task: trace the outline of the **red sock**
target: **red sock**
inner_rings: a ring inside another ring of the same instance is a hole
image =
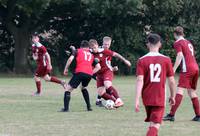
[[[157,135],[158,133],[158,129],[154,127],[149,127],[149,129],[146,135],[147,136],[159,136]]]
[[[195,97],[191,99],[191,100],[193,104],[193,108],[195,112],[196,116],[200,116],[200,109],[198,97]]]
[[[170,111],[170,115],[174,116],[176,111],[180,105],[181,101],[182,101],[183,95],[179,94],[176,94],[175,101],[176,102],[175,105],[172,106]]]
[[[37,93],[40,93],[41,91],[41,81],[36,81]]]
[[[110,86],[107,90],[111,92],[111,93],[116,99],[120,97],[119,96],[117,90],[112,86]]]
[[[61,84],[61,79],[60,81],[57,77],[53,77],[53,75],[50,80],[51,82],[55,82],[56,83]]]
[[[114,101],[115,103],[116,99],[112,97],[112,96],[105,92],[101,97],[105,99],[105,100],[109,100],[109,99]]]

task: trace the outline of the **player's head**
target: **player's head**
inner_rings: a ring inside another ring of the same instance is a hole
[[[147,44],[146,44],[149,49],[156,48],[158,48],[158,50],[161,46],[161,38],[158,34],[152,33],[150,33],[147,37]]]
[[[97,53],[98,51],[99,46],[97,41],[94,39],[90,39],[89,41],[90,47],[94,53]]]
[[[184,31],[183,27],[179,26],[177,26],[174,30],[174,38],[177,39],[179,38],[177,37],[184,36]]]
[[[39,38],[38,33],[37,35],[36,33],[32,35],[32,42],[35,43],[39,42],[40,39]]]
[[[107,36],[106,35],[103,39],[103,48],[105,49],[109,49],[111,45],[112,39],[111,37]]]
[[[89,48],[89,42],[87,40],[83,40],[82,42],[81,40],[80,48]]]

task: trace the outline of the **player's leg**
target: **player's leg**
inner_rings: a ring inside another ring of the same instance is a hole
[[[100,86],[102,87],[98,87],[97,90],[98,94],[105,100],[111,100],[115,102],[116,100],[116,99],[106,92],[106,90],[104,86]]]
[[[170,110],[170,113],[166,115],[163,119],[165,121],[174,121],[175,120],[175,116],[174,118],[176,112],[180,105],[182,101],[183,97],[184,90],[185,88],[178,87],[175,98],[175,103],[176,101],[175,105],[172,106]]]
[[[34,78],[36,85],[37,91],[32,95],[35,96],[39,96],[41,93],[41,82],[40,77],[39,77],[35,75]]]
[[[146,111],[147,115],[147,117],[145,121],[148,122],[150,122],[150,125],[148,130],[146,136],[156,136],[158,135],[158,131],[162,122],[162,119],[164,111],[164,107],[156,106],[145,106]]]
[[[43,78],[45,81],[52,82],[59,84],[61,84],[64,88],[65,81],[63,81],[54,76],[49,76],[49,74],[46,74]]]
[[[92,108],[91,107],[89,94],[87,88],[88,85],[91,79],[91,77],[92,76],[86,74],[82,75],[81,81],[82,83],[81,91],[84,99],[87,106],[87,110],[90,111],[92,111]]]
[[[63,112],[68,112],[69,110],[69,105],[71,97],[71,94],[72,90],[78,87],[81,81],[80,80],[80,79],[77,74],[74,74],[73,76],[67,85],[65,83],[64,91],[65,89],[64,98],[64,108],[60,110]]]
[[[148,130],[146,136],[158,136],[158,131],[160,127],[160,124],[158,123],[150,122],[150,125]]]
[[[124,105],[123,101],[121,99],[118,94],[117,90],[112,86],[112,81],[110,80],[106,80],[105,82],[104,80],[104,85],[106,88],[107,93],[111,94],[114,98],[115,96],[116,101],[115,102],[115,107],[120,107]]]
[[[196,90],[190,89],[188,89],[188,95],[190,96],[193,106],[194,111],[196,116],[191,120],[195,121],[200,121],[200,109],[199,100],[197,95]]]

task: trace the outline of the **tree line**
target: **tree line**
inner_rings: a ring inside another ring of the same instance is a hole
[[[118,52],[129,59],[133,63],[131,69],[127,69],[124,65],[116,60],[113,61],[113,65],[118,65],[119,69],[118,74],[134,74],[135,70],[136,60],[147,52],[145,44],[146,33],[150,31],[160,34],[163,40],[163,47],[161,52],[175,60],[175,53],[172,48],[173,40],[173,28],[178,25],[184,26],[186,38],[190,39],[195,45],[198,63],[200,63],[200,46],[197,45],[200,41],[200,0],[116,0],[105,0],[101,1],[97,0],[19,0],[0,0],[0,72],[13,72],[17,74],[26,74],[34,71],[35,63],[31,57],[31,42],[30,38],[32,34],[36,32],[40,34],[42,43],[46,46],[51,56],[53,66],[54,74],[61,74],[63,70],[67,57],[68,57],[64,50],[68,50],[70,45],[79,46],[81,40],[88,40],[92,38],[97,39],[101,46],[103,36],[111,36],[113,39],[111,49]]]

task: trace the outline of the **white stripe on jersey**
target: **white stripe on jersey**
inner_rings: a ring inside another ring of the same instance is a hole
[[[186,39],[182,36],[181,36],[174,42],[177,42],[181,40],[185,40]]]
[[[182,72],[187,72],[186,64],[184,55],[182,61]]]
[[[169,57],[159,53],[160,52],[150,52],[140,58],[138,59],[140,59],[151,56],[160,56],[169,58]]]

